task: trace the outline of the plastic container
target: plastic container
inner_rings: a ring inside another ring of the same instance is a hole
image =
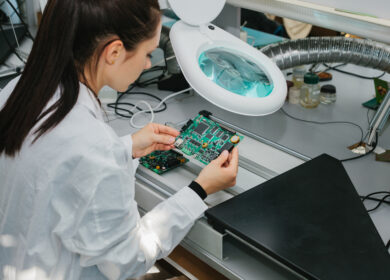
[[[335,86],[328,84],[323,86],[322,85],[320,92],[320,102],[323,104],[331,104],[335,102],[336,100],[336,90]]]
[[[304,75],[304,83],[302,87],[301,86],[300,99],[300,103],[303,107],[308,108],[314,108],[318,106],[320,102],[320,87],[318,83],[319,82],[319,78],[315,73],[311,73],[309,72]]]

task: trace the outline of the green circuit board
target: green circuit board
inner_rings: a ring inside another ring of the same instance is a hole
[[[243,136],[237,135],[236,132],[229,129],[200,114],[193,119],[190,120],[182,127],[180,135],[176,138],[175,147],[180,150],[185,154],[192,157],[206,165],[216,158],[225,150],[231,151],[243,138]]]
[[[182,165],[189,161],[181,154],[173,150],[168,151],[156,151],[146,156],[140,158],[140,164],[160,175]]]

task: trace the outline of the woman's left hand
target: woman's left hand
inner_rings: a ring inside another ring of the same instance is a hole
[[[174,148],[175,139],[180,133],[176,130],[170,127],[155,123],[150,123],[140,130],[132,135],[132,139],[133,143],[132,148],[132,154],[133,158],[138,158],[149,154],[157,150],[169,150]]]

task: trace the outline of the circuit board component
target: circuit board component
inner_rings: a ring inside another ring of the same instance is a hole
[[[189,161],[181,154],[173,150],[167,151],[156,151],[144,157],[140,158],[140,164],[160,175],[164,173],[182,165]]]
[[[177,137],[174,146],[185,154],[192,157],[206,165],[220,155],[225,150],[231,151],[243,138],[243,136],[237,135],[236,132],[229,129],[215,122],[200,113],[193,120],[189,120],[181,129],[181,134]]]

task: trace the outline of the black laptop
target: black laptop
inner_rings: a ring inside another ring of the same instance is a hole
[[[226,229],[259,249],[304,277],[310,279],[333,280],[361,279],[390,280],[390,257],[377,231],[344,168],[338,160],[326,155],[322,155],[214,207],[205,212],[209,222],[222,232]]]

